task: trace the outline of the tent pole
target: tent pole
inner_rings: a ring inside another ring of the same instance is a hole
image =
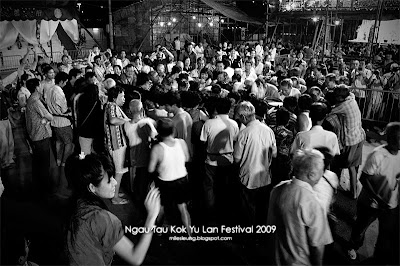
[[[54,59],[53,56],[53,49],[52,40],[50,40],[50,49],[51,57],[51,61],[52,63]]]
[[[112,12],[111,5],[111,0],[108,0],[108,5],[109,25],[109,33],[110,49],[113,50],[114,48],[114,41],[113,24]]]

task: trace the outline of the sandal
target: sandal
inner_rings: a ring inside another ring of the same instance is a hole
[[[129,200],[125,199],[122,199],[118,201],[112,200],[111,199],[112,204],[117,205],[124,205],[129,203]]]

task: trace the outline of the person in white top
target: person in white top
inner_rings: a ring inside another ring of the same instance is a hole
[[[264,64],[260,61],[262,61],[262,57],[260,55],[256,55],[255,58],[255,63],[254,67],[256,75],[258,76],[263,74]]]
[[[270,53],[271,57],[271,61],[274,65],[276,54],[277,54],[277,50],[274,43],[272,43],[271,46]]]
[[[130,61],[127,57],[126,59],[126,53],[123,49],[120,54],[121,59],[117,59],[117,65],[120,65],[122,69],[126,67],[129,63],[130,65]]]
[[[259,40],[261,41],[256,45],[255,50],[256,55],[261,56],[259,57],[263,57],[264,52],[263,45],[263,43],[264,45],[263,40]]]
[[[160,142],[153,147],[151,151],[148,169],[148,173],[157,173],[158,178],[155,178],[155,183],[159,188],[161,196],[161,202],[162,206],[159,217],[163,215],[165,205],[176,204],[181,214],[182,221],[187,230],[188,235],[191,236],[191,220],[186,203],[189,198],[189,185],[185,163],[189,161],[189,151],[184,140],[175,138],[173,137],[174,131],[174,125],[171,119],[167,118],[163,118],[158,121],[157,126]]]
[[[204,48],[202,43],[200,42],[195,46],[194,51],[198,59],[199,58],[203,58],[204,56]]]
[[[294,141],[292,145],[291,152],[293,154],[299,149],[309,149],[321,147],[327,147],[333,157],[340,154],[339,145],[338,140],[336,134],[330,131],[324,130],[321,125],[326,116],[328,112],[328,107],[323,103],[318,102],[312,104],[310,110],[310,115],[312,122],[312,126],[311,130],[299,132],[296,136]]]
[[[242,81],[248,80],[252,80],[254,82],[257,78],[257,76],[252,67],[252,62],[248,60],[248,61],[245,62],[245,70],[242,75]]]
[[[292,96],[296,97],[297,99],[300,97],[301,93],[298,89],[292,87],[293,85],[293,83],[291,79],[287,78],[283,80],[282,80],[280,84],[280,94],[281,92],[280,99],[283,101],[285,97]]]
[[[142,204],[143,203],[147,193],[147,189],[150,184],[147,169],[149,162],[151,149],[150,148],[151,141],[156,137],[157,133],[155,126],[156,126],[156,122],[152,118],[145,117],[143,105],[141,101],[134,98],[129,104],[129,108],[132,118],[130,122],[124,124],[125,132],[129,142],[130,162],[129,164],[130,168],[130,182],[131,190],[134,194],[135,199]]]

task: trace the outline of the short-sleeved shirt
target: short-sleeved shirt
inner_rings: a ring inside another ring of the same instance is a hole
[[[105,141],[109,151],[113,151],[126,146],[124,134],[122,125],[112,125],[110,122],[112,118],[118,118],[123,119],[124,117],[123,112],[119,106],[114,102],[107,102],[105,109],[104,119],[105,135]]]
[[[144,118],[136,122],[125,123],[124,127],[129,143],[131,154],[131,160],[134,166],[139,167],[147,167],[149,162],[150,152],[150,140],[154,138],[157,134],[155,127],[156,123],[153,119],[149,118]]]
[[[387,199],[387,203],[391,209],[397,208],[398,204],[399,191],[398,189],[399,183],[396,178],[400,178],[400,152],[396,155],[391,154],[385,147],[387,145],[383,145],[374,149],[367,159],[363,169],[363,173],[377,178],[376,184],[379,185],[386,183],[391,191],[391,196]],[[363,203],[373,208],[378,208],[379,206],[377,201],[363,189],[360,195],[358,200]],[[377,190],[380,188],[379,187],[373,188]]]
[[[292,155],[297,149],[308,149],[312,148],[325,147],[329,148],[331,155],[335,156],[340,154],[340,151],[337,136],[333,132],[325,130],[320,125],[315,125],[308,131],[299,132],[296,136],[291,148]]]
[[[51,126],[56,127],[63,127],[70,126],[71,124],[70,120],[64,117],[56,116],[59,115],[63,115],[68,109],[67,103],[65,95],[63,91],[60,86],[54,85],[50,91],[50,92],[46,98],[46,104],[48,108],[49,111],[54,115],[56,115],[51,122]]]
[[[114,253],[113,248],[122,238],[124,235],[122,224],[120,220],[112,213],[95,205],[92,205],[82,200],[79,200],[77,210],[72,219],[67,235],[67,245],[66,247],[69,260],[69,265],[111,265]]]
[[[355,102],[354,94],[351,93],[351,95],[347,97],[345,101],[337,105],[332,109],[331,114],[339,114],[343,115],[344,129],[345,146],[352,146],[357,144],[365,140],[365,132],[362,127],[361,114],[359,107],[356,101]]]
[[[281,183],[273,189],[271,193],[267,224],[276,226],[276,230],[274,235],[275,241],[274,245],[275,261],[276,265],[311,265],[310,256],[310,247],[317,247],[330,244],[333,240],[326,213],[321,205],[318,201],[315,193],[312,187],[307,183],[298,179],[295,178]]]
[[[177,138],[185,140],[186,143],[189,150],[190,158],[193,154],[193,149],[191,139],[193,121],[189,113],[180,108],[179,112],[172,118],[172,120],[174,127],[174,137]]]
[[[207,120],[203,126],[202,131],[200,136],[200,140],[207,143],[207,157],[205,163],[209,165],[215,166],[228,165],[233,163],[233,156],[234,146],[233,142],[236,141],[237,136],[239,132],[239,128],[236,121],[230,119],[228,115],[217,115],[215,118]]]
[[[53,135],[51,130],[50,123],[43,123],[45,116],[50,114],[41,101],[39,93],[36,90],[29,98],[27,102],[26,113],[26,123],[28,134],[32,141],[38,141],[49,138]]]
[[[249,189],[254,189],[268,185],[271,183],[270,170],[270,166],[272,158],[272,152],[276,151],[276,143],[274,134],[271,128],[257,120],[254,120],[247,124],[246,128],[241,131],[238,135],[237,141],[235,145],[234,154],[235,161],[239,161],[240,165],[240,169],[239,176],[242,184]]]
[[[277,147],[277,153],[281,155],[288,156],[289,156],[290,152],[291,146],[292,145],[294,136],[293,137],[293,132],[281,125],[276,127],[275,127],[273,131],[274,131]]]

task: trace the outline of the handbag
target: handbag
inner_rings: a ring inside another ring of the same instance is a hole
[[[370,187],[374,190],[372,192],[369,188],[367,192],[372,193],[375,195],[370,195],[376,198],[380,198],[384,203],[388,204],[391,198],[393,190],[392,190],[386,177],[373,175],[373,176],[365,174],[361,174],[360,181],[364,188],[365,187]],[[384,207],[386,206],[382,206],[380,207]]]

